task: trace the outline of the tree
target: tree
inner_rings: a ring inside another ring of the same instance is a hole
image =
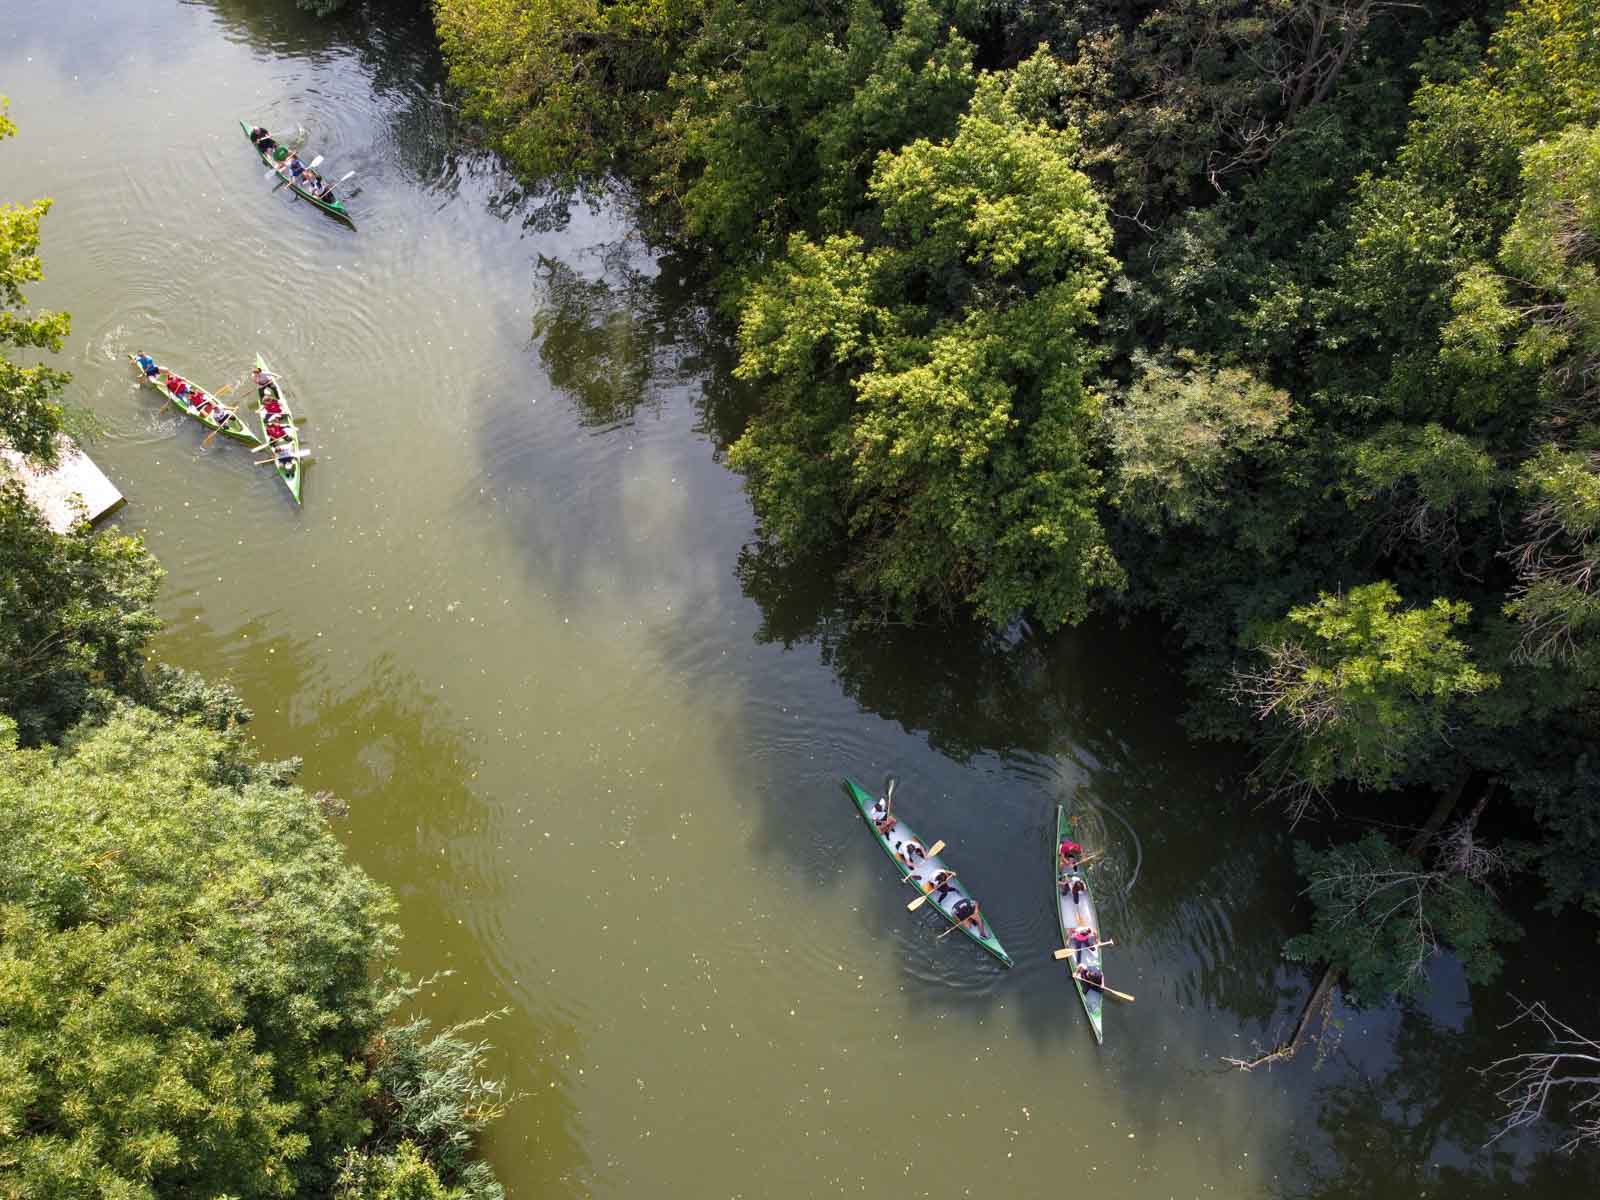
[[[1083,618],[1092,590],[1121,582],[1095,512],[1103,488],[1091,458],[1098,403],[1084,378],[1096,355],[1086,335],[1110,263],[1106,217],[1085,176],[1073,166],[1076,138],[1024,117],[1000,77],[985,77],[954,138],[881,155],[868,189],[880,232],[869,240],[851,233],[815,243],[796,237],[779,272],[754,290],[742,311],[740,375],[768,384],[766,405],[730,453],[730,463],[746,474],[764,531],[798,554],[848,532],[851,578],[900,614],[966,604],[999,625],[1028,609],[1047,627]]]
[[[1182,355],[1172,366],[1143,357],[1135,360],[1136,375],[1122,404],[1107,411],[1105,425],[1116,478],[1112,501],[1125,515],[1155,535],[1186,526],[1211,524],[1218,510],[1227,505],[1238,467],[1284,431],[1289,420],[1290,398],[1239,367],[1217,368],[1193,355]]]
[[[1284,952],[1294,962],[1325,963],[1347,981],[1347,993],[1355,1003],[1377,1003],[1389,994],[1412,995],[1426,982],[1426,967],[1443,942],[1453,947],[1470,982],[1486,983],[1499,974],[1499,946],[1522,932],[1483,885],[1487,867],[1458,871],[1451,862],[1427,868],[1377,832],[1367,832],[1361,839],[1319,851],[1299,842],[1294,853],[1314,909],[1311,931],[1290,938]]]
[[[414,1195],[499,1200],[499,1186],[466,1159],[474,1132],[496,1111],[498,1094],[475,1075],[482,1050],[452,1037],[423,1045],[417,1022],[377,1039],[383,1018],[406,993],[387,961],[394,947],[393,898],[345,858],[315,799],[281,782],[281,771],[250,764],[234,739],[136,707],[121,707],[102,725],[80,728],[60,751],[18,749],[14,724],[0,717],[0,1015],[0,1196],[64,1200],[102,1196],[230,1195],[245,1198],[332,1193],[343,1177],[349,1197]]]
[[[71,324],[68,314],[55,312],[19,313],[27,301],[22,287],[43,277],[37,252],[40,222],[52,203],[43,198],[27,206],[0,203],[0,351],[10,348],[30,348],[58,352]],[[0,352],[0,438],[37,463],[48,464],[54,461],[57,436],[62,429],[63,409],[55,399],[71,377],[45,366],[18,366]],[[0,141],[15,134],[15,125],[5,116],[6,98],[0,95]]]
[[[465,112],[488,125],[498,147],[519,170],[534,176],[599,178],[642,139],[671,68],[671,52],[699,20],[702,0],[624,0],[618,4],[590,0],[440,0],[435,6],[436,26],[452,84],[465,96]]]
[[[1561,1148],[1571,1153],[1586,1144],[1600,1144],[1600,1041],[1583,1034],[1553,1015],[1543,1003],[1524,1005],[1517,1019],[1541,1027],[1548,1041],[1545,1048],[1510,1056],[1492,1063],[1488,1071],[1504,1083],[1497,1095],[1506,1103],[1506,1114],[1496,1138],[1542,1120],[1554,1097],[1570,1097],[1570,1111],[1574,1122],[1571,1135]]]
[[[146,647],[160,627],[153,604],[162,571],[137,536],[94,533],[82,522],[65,534],[55,535],[15,481],[0,480],[0,660],[7,664],[0,676],[0,714],[13,719],[26,746],[54,740],[91,710],[103,710],[114,693],[132,691],[139,682]]]
[[[1370,789],[1387,789],[1409,782],[1444,746],[1451,718],[1460,700],[1499,685],[1499,678],[1473,665],[1468,647],[1452,634],[1470,616],[1470,605],[1438,598],[1425,608],[1402,609],[1400,593],[1386,580],[1338,594],[1322,593],[1315,604],[1297,607],[1256,642],[1261,667],[1235,673],[1234,694],[1251,707],[1257,720],[1273,726],[1272,748],[1259,776],[1293,799],[1298,811],[1339,781]]]

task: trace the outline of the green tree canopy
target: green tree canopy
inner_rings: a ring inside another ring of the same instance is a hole
[[[498,1110],[498,1092],[475,1076],[482,1049],[447,1033],[424,1044],[425,1023],[414,1022],[375,1039],[384,1017],[406,993],[387,964],[395,941],[390,894],[346,861],[315,800],[242,757],[235,739],[140,708],[122,707],[103,724],[78,730],[63,749],[19,750],[14,723],[0,717],[0,1146],[0,1196],[44,1200],[195,1195],[249,1198],[312,1195],[498,1200],[499,1190],[483,1165],[468,1162],[473,1135]]]
[[[1272,724],[1280,741],[1273,762],[1285,777],[1320,792],[1341,781],[1365,788],[1386,789],[1406,782],[1440,750],[1453,713],[1462,699],[1498,685],[1499,679],[1472,664],[1468,647],[1453,633],[1470,615],[1470,605],[1439,599],[1422,608],[1402,608],[1399,592],[1386,580],[1335,595],[1323,593],[1315,604],[1296,607],[1258,642],[1263,668],[1239,674],[1236,684],[1240,697],[1252,705],[1259,719]]]
[[[26,745],[55,740],[93,708],[103,708],[114,692],[132,692],[138,681],[146,647],[160,626],[153,607],[162,572],[137,536],[93,533],[83,522],[64,535],[55,535],[15,481],[0,479],[0,658],[7,666],[0,674],[0,714],[14,720]]]
[[[62,427],[63,411],[56,398],[71,377],[45,366],[23,366],[12,362],[3,352],[8,348],[29,348],[58,352],[71,324],[67,314],[56,312],[21,312],[27,302],[23,287],[42,278],[42,267],[37,254],[40,222],[52,203],[46,198],[25,206],[0,202],[0,438],[26,456],[43,463],[54,461],[56,438]],[[0,142],[16,133],[15,125],[5,115],[6,97],[0,96]]]
[[[1379,1003],[1390,994],[1413,995],[1425,986],[1427,966],[1442,942],[1452,946],[1472,983],[1488,983],[1500,973],[1500,947],[1522,932],[1491,894],[1464,872],[1426,868],[1375,831],[1356,841],[1318,850],[1300,842],[1294,851],[1314,909],[1312,930],[1289,939],[1287,954],[1292,961],[1329,964],[1347,980],[1348,993],[1356,1003]]]
[[[881,155],[868,190],[876,206],[878,234],[792,241],[784,267],[752,293],[742,312],[740,375],[768,382],[766,405],[731,452],[731,462],[746,474],[766,531],[796,553],[849,530],[852,578],[902,611],[968,604],[1000,624],[1029,609],[1048,627],[1085,616],[1092,589],[1121,582],[1095,511],[1103,488],[1091,461],[1098,401],[1084,379],[1096,356],[1087,335],[1111,260],[1105,211],[1075,163],[1076,137],[1021,115],[1002,78],[985,77],[954,137]]]

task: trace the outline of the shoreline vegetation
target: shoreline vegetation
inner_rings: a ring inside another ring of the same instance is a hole
[[[482,1020],[433,1032],[424,1018],[395,1019],[418,989],[391,966],[397,940],[392,893],[349,862],[329,823],[342,804],[296,786],[299,761],[262,762],[242,730],[251,713],[232,688],[145,659],[160,624],[153,607],[163,571],[139,538],[92,531],[85,521],[58,535],[0,463],[0,832],[0,1198],[320,1195],[345,1200],[502,1200],[503,1190],[475,1151],[479,1136],[509,1102],[500,1083],[484,1075],[488,1046],[476,1036]],[[37,238],[48,199],[0,206],[0,437],[37,465],[49,462],[68,414],[57,399],[70,377],[46,366],[21,367],[4,353],[18,348],[58,353],[71,324],[66,313],[27,312],[23,286],[42,277]],[[0,141],[15,133],[0,97]]]
[[[753,500],[764,555],[778,562],[831,553],[862,620],[935,623],[954,613],[1051,630],[1098,612],[1158,614],[1185,655],[1194,736],[1246,741],[1257,755],[1249,790],[1309,838],[1295,851],[1312,917],[1285,949],[1362,1004],[1416,991],[1434,954],[1448,946],[1476,984],[1492,983],[1519,928],[1498,901],[1503,888],[1538,888],[1542,909],[1592,940],[1600,912],[1600,313],[1600,16],[1579,0],[1415,6],[1376,0],[1064,0],[1020,7],[928,0],[795,5],[782,0],[594,4],[592,0],[435,0],[438,38],[465,113],[524,177],[569,184],[622,179],[646,214],[703,258],[754,395],[753,414],[727,453]]]

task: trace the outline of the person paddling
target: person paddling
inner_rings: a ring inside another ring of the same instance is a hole
[[[876,829],[880,834],[885,836],[892,831],[897,823],[897,819],[893,817],[891,812],[892,800],[890,796],[886,794],[878,799],[869,811],[869,815]]]
[[[1071,947],[1080,952],[1093,949],[1098,939],[1093,928],[1086,924],[1080,924],[1072,932],[1069,939]]]
[[[1074,840],[1063,838],[1060,843],[1059,848],[1060,863],[1064,870],[1072,870],[1076,868],[1078,859],[1082,856],[1082,846]]]
[[[141,353],[136,356],[136,363],[147,378],[153,378],[161,372],[158,364],[148,355]]]
[[[1086,890],[1086,884],[1082,876],[1074,872],[1061,880],[1061,895],[1070,897],[1073,903],[1077,903],[1080,897]]]
[[[957,924],[973,929],[982,934],[982,922],[980,910],[976,901],[964,895],[956,904],[951,911],[951,915],[956,919]]]
[[[1090,965],[1083,967],[1075,973],[1075,977],[1084,984],[1097,990],[1103,988],[1104,981],[1103,972],[1096,966]]]

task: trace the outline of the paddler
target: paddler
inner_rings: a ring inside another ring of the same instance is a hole
[[[1097,966],[1085,966],[1075,973],[1075,977],[1084,984],[1095,989],[1103,988],[1103,973]]]
[[[1077,866],[1077,861],[1082,855],[1082,845],[1069,838],[1062,838],[1059,847],[1060,865],[1065,870],[1074,870]]]
[[[1098,940],[1094,929],[1086,924],[1080,924],[1072,932],[1069,939],[1071,948],[1080,953],[1093,948]]]
[[[1061,895],[1066,896],[1070,895],[1072,901],[1076,904],[1086,888],[1086,884],[1081,875],[1073,872],[1061,880]]]
[[[921,861],[926,858],[926,851],[915,838],[909,838],[896,846],[897,858],[909,868],[914,870]]]
[[[149,355],[141,353],[136,356],[136,364],[146,377],[153,378],[161,371],[158,365]]]
[[[259,393],[264,391],[277,380],[274,374],[258,366],[251,370],[251,378]]]
[[[951,912],[957,923],[978,930],[981,934],[981,914],[977,902],[969,897],[963,896],[956,904]]]
[[[869,811],[869,815],[877,831],[882,835],[886,836],[897,825],[897,819],[893,818],[891,811],[892,802],[890,796],[886,795],[879,798]]]
[[[936,903],[942,903],[951,892],[954,872],[946,869],[939,872],[932,881],[929,890],[937,893],[934,898]]]

